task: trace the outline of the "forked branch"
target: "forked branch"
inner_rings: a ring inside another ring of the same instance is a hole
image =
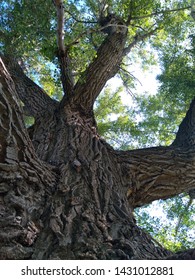
[[[97,97],[98,96],[108,80],[114,76],[118,72],[123,56],[123,50],[125,45],[127,32],[124,26],[125,32],[115,32],[107,36],[98,50],[95,58],[88,67],[80,79],[75,86],[73,99],[72,100],[73,105],[82,108],[83,111],[87,112],[91,112],[94,103]]]

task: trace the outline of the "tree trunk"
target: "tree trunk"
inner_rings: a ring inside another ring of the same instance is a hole
[[[0,259],[165,259],[172,254],[154,242],[150,236],[137,226],[133,214],[134,208],[148,203],[157,199],[170,197],[193,188],[194,179],[194,150],[184,150],[174,146],[165,148],[161,147],[126,152],[116,151],[99,136],[93,115],[88,113],[89,105],[85,114],[78,106],[73,106],[73,101],[66,101],[66,106],[53,102],[41,91],[37,93],[38,102],[32,107],[35,118],[35,123],[28,134],[23,121],[23,114],[19,101],[18,78],[12,74],[15,85],[1,60],[0,67],[0,211]],[[23,90],[30,100],[31,96],[28,92],[29,80],[27,86]],[[74,95],[73,100],[77,103],[79,99]],[[40,108],[36,109],[40,104],[42,114],[38,114]],[[76,91],[79,91],[79,82],[76,86]],[[87,79],[92,80],[87,73]],[[89,89],[86,94],[90,96]],[[82,92],[85,86],[81,86]]]

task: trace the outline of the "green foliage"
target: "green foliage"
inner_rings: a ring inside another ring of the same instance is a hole
[[[153,36],[149,39],[158,46],[164,42],[170,35],[179,37],[185,21],[189,23],[189,16],[185,11],[175,12],[165,12],[168,10],[188,6],[190,1],[162,1],[158,0],[152,1],[138,0],[134,1],[124,0],[117,1],[113,0],[100,1],[88,0],[83,1],[69,0],[64,0],[65,14],[65,44],[69,49],[72,62],[72,68],[75,75],[75,79],[78,79],[95,56],[97,49],[106,36],[100,30],[99,22],[101,11],[103,16],[108,15],[108,8],[104,8],[109,6],[109,12],[114,13],[124,21],[130,20],[128,32],[128,43],[132,43],[136,36],[137,38],[144,35],[144,34],[153,30],[158,30],[158,36]],[[57,59],[56,32],[57,26],[55,8],[51,1],[37,0],[5,0],[0,2],[0,12],[1,16],[0,21],[1,31],[0,29],[1,38],[0,45],[3,52],[14,54],[24,59],[24,61],[33,59],[42,64],[46,61],[52,62],[57,69]],[[144,48],[143,41],[140,41],[141,47],[136,50],[137,56],[141,58],[143,65],[147,68],[150,63],[154,63],[155,58],[150,56],[148,50]],[[130,63],[135,63],[135,57],[132,49]],[[100,9],[100,2],[106,4]],[[125,83],[128,84],[128,82],[125,75]],[[30,66],[34,67],[32,60]]]
[[[120,95],[121,88],[117,88],[116,92],[112,92],[110,88],[108,87],[107,87],[97,100],[95,106],[95,114],[98,125],[98,133],[113,145],[115,146],[115,147],[123,145],[122,144],[119,139],[120,137],[119,135],[124,133],[126,131],[127,127],[126,128],[127,125],[129,129],[131,127],[131,123],[128,119],[127,112],[127,107],[123,104],[122,103]],[[126,126],[125,125],[126,122]]]
[[[135,148],[135,144],[139,137],[141,137],[142,132],[137,125],[135,117],[135,113],[133,108],[129,108],[128,106],[123,104],[122,99],[122,95],[124,90],[121,86],[114,91],[108,86],[101,94],[98,98],[95,104],[95,114],[98,125],[98,131],[100,135],[104,138],[113,146],[118,149],[126,150],[131,148]]]
[[[28,0],[22,1],[11,1],[4,1],[0,4],[0,8],[2,12],[3,16],[1,21],[2,31],[4,36],[3,45],[5,52],[10,53],[15,53],[18,55],[27,55],[29,51],[42,51],[46,46],[47,38],[55,37],[54,29],[52,33],[51,23],[52,15],[54,16],[54,12],[49,1],[32,1]]]
[[[28,128],[34,124],[34,118],[30,116],[24,116],[24,119],[26,128]]]
[[[135,214],[138,224],[148,232],[165,247],[170,250],[175,251],[191,248],[195,246],[194,236],[195,218],[195,203],[193,202],[187,210],[186,206],[189,202],[189,197],[185,193],[174,198],[164,201],[154,202],[150,205],[140,208],[136,209]],[[177,233],[176,230],[181,216],[182,214],[182,218]]]

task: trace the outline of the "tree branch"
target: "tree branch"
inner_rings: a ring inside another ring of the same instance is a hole
[[[74,83],[73,76],[71,69],[71,65],[70,58],[68,52],[68,48],[65,48],[64,41],[64,11],[63,0],[54,0],[54,4],[56,8],[57,16],[57,38],[58,54],[58,58],[60,66],[61,72],[61,80],[64,92],[67,96],[71,95],[73,90]]]
[[[133,42],[128,45],[129,46],[125,48],[123,52],[123,54],[124,56],[128,54],[131,50],[133,48],[140,42],[143,41],[151,36],[155,34],[155,32],[160,28],[158,27],[157,27],[153,29],[152,30],[147,32],[148,33],[142,34],[136,34],[136,36],[134,38]]]
[[[41,88],[29,78],[25,75],[22,68],[18,63],[16,59],[10,56],[1,56],[2,59],[9,73],[15,84],[15,88],[22,102],[24,103],[26,112],[30,115],[36,118],[43,114],[44,114],[44,112],[48,110],[53,111],[56,107],[58,103],[58,102],[50,98],[42,88]]]
[[[74,88],[74,93],[72,97],[72,106],[83,108],[81,110],[90,112],[97,97],[98,96],[108,80],[114,76],[118,71],[123,57],[139,42],[147,38],[155,33],[158,28],[156,28],[143,35],[137,35],[134,40],[129,46],[125,48],[125,46],[127,35],[127,26],[119,22],[110,22],[105,25],[101,29],[107,32],[111,32],[106,38],[98,49],[96,57],[89,66],[85,72],[77,83]]]
[[[169,257],[166,258],[166,260],[195,260],[195,248],[191,248],[193,249],[188,249],[184,251],[179,251]]]
[[[99,48],[96,57],[92,62],[79,80],[75,86],[74,90],[74,94],[72,100],[72,105],[78,107],[82,108],[82,110],[86,112],[90,112],[97,97],[98,96],[108,80],[116,74],[118,70],[123,57],[123,51],[125,44],[127,35],[127,31],[126,26],[122,27],[119,27],[119,32],[114,32],[108,35]],[[114,29],[118,27],[115,26]]]
[[[128,188],[126,189],[128,200],[129,198],[130,203],[134,208],[140,206],[150,203],[155,200],[170,198],[183,192],[186,192],[194,188],[194,183],[195,171],[194,167],[195,157],[195,152],[191,150],[182,150],[178,148],[166,147],[158,147],[154,148],[150,148],[131,151],[120,151],[116,152],[119,164],[121,164],[121,168],[124,175],[124,184]]]
[[[13,81],[10,76],[1,58],[0,59],[0,113],[1,111],[0,118],[0,131],[3,132],[0,137],[1,149],[1,158],[0,162],[5,162],[9,164],[14,164],[18,163],[19,152],[20,153],[20,157],[28,154],[28,156],[35,157],[34,149],[26,131],[24,124],[22,120],[22,111],[19,102],[18,96],[15,90],[15,87]],[[19,141],[20,145],[17,145]]]
[[[157,12],[154,12],[150,14],[136,17],[131,17],[131,20],[143,19],[146,18],[159,15],[162,14],[170,13],[179,11],[191,9],[191,6],[188,6],[186,7],[173,9],[165,10]]]
[[[131,0],[129,4],[129,13],[128,18],[126,23],[128,24],[126,25],[129,25],[132,17],[133,5],[133,0]]]
[[[55,175],[51,171],[49,167],[44,163],[39,160],[34,150],[33,146],[26,129],[24,123],[22,116],[22,110],[19,101],[18,95],[16,91],[15,85],[0,56],[0,181],[3,178],[11,182],[15,182],[20,179],[26,179],[21,177],[25,174],[21,174],[19,177],[19,170],[25,168],[27,174],[23,177],[28,177],[29,185],[31,180],[34,182],[44,181],[48,185],[52,186],[55,181]],[[34,169],[34,173],[30,171]],[[18,172],[13,172],[17,170]],[[31,172],[29,175],[28,172]]]
[[[195,151],[195,97],[191,102],[189,110],[187,112],[185,117],[181,123],[175,139],[171,146],[175,148],[180,148],[182,149]],[[189,194],[190,198],[192,198],[195,188],[194,188],[190,190]]]

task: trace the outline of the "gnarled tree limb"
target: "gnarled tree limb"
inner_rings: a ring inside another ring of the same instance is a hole
[[[3,62],[0,57],[0,176],[1,176],[8,171],[10,172],[13,167],[17,170],[25,166],[26,170],[30,169],[34,170],[33,177],[36,181],[42,180],[46,173],[49,179],[44,182],[46,183],[53,184],[55,178],[52,173],[48,172],[46,164],[40,161],[37,156],[24,124],[22,117],[22,109],[20,105],[18,96],[15,85]],[[12,176],[16,175],[17,174],[12,174]],[[32,176],[32,173],[28,176]]]
[[[118,158],[118,161],[121,165],[122,171],[124,174],[124,180],[127,187],[127,195],[129,198],[130,202],[133,207],[141,206],[156,200],[169,198],[183,192],[187,192],[194,189],[195,184],[194,180],[195,176],[195,99],[193,99],[189,109],[179,128],[176,138],[172,145],[168,147],[160,147],[141,149],[130,151],[117,151],[116,154]]]
[[[122,171],[124,175],[124,183],[127,187],[127,195],[131,205],[134,207],[141,206],[150,203],[155,200],[162,199],[166,199],[174,196],[180,193],[189,191],[189,190],[194,188],[195,166],[195,151],[186,150],[182,150],[178,148],[166,147],[157,147],[155,148],[150,148],[130,151],[118,152],[118,161],[121,165]]]
[[[29,78],[26,76],[22,68],[18,63],[16,59],[10,56],[1,56],[1,57],[15,84],[15,88],[19,97],[23,103],[24,103],[26,112],[30,115],[36,118],[40,116],[45,113],[44,112],[48,110],[53,111],[56,107],[58,103],[58,102],[50,98],[42,88],[41,88]]]

